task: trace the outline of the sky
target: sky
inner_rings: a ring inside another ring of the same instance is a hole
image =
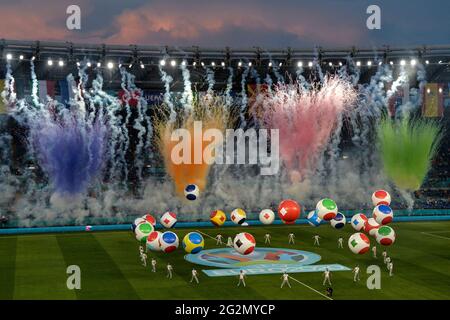
[[[120,0],[16,0],[12,1],[0,0],[0,38],[19,40],[39,40],[68,41],[82,43],[161,45],[188,46],[249,48],[257,46],[263,48],[309,48],[320,45],[325,48],[356,47],[372,48],[384,45],[399,46],[434,45],[450,43],[450,1],[434,0],[410,0],[406,1],[394,0],[378,1],[356,0],[317,0],[313,1],[293,0],[193,0]],[[68,30],[66,26],[66,8],[73,3],[81,8],[81,30]],[[365,11],[370,4],[377,4],[381,10],[381,30],[369,30],[366,25],[366,21],[369,16]]]

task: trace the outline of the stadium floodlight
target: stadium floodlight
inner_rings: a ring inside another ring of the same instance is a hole
[[[58,63],[59,66],[62,67],[64,66],[64,61],[63,60],[59,60]]]
[[[225,62],[223,60],[221,63],[222,68],[223,67],[225,67]]]
[[[194,68],[197,64],[197,62],[195,60],[193,63]]]
[[[411,66],[415,66],[417,62],[415,59],[411,59],[410,64]]]
[[[47,66],[52,66],[53,64],[53,60],[52,59],[48,59],[47,64],[49,65]]]
[[[215,67],[215,62],[213,62],[215,61],[211,62],[211,66],[214,67]]]
[[[394,62],[392,61],[390,61],[390,65],[394,65]]]
[[[367,66],[370,66],[368,67],[372,66],[372,61],[370,60],[368,61],[367,62]]]
[[[177,63],[176,64],[176,60],[171,60],[170,64],[171,64],[172,67],[175,67]]]
[[[438,60],[440,61],[437,63],[442,64],[442,60]]]
[[[32,56],[31,61],[34,61],[36,57],[34,56]]]
[[[330,62],[327,64],[331,67],[334,65],[332,64],[334,63]]]
[[[279,67],[282,67],[283,63],[281,61],[279,64]]]
[[[19,57],[20,60],[23,60],[24,58],[23,54],[22,56],[21,54]]]
[[[114,63],[110,61],[110,62],[107,63],[107,68],[109,69],[113,69],[114,67]]]
[[[309,63],[308,61],[308,66],[311,68],[313,66],[313,62],[311,60]]]
[[[381,66],[383,63],[382,61],[378,61],[380,62],[377,64]]]
[[[91,62],[87,62],[87,66],[90,67],[92,66]]]
[[[242,62],[240,60],[238,63],[238,67],[241,67],[242,66]]]
[[[98,66],[100,69],[101,65],[101,62],[98,62],[97,64],[97,68]]]
[[[182,66],[186,66],[187,63],[186,60],[183,60],[181,64]]]
[[[357,67],[361,66],[361,61],[357,61],[356,64],[356,66],[359,66]]]
[[[13,57],[11,53],[7,53],[9,54],[6,54],[6,58],[7,60],[11,60]]]
[[[302,61],[298,61],[297,65],[300,69],[303,65]]]
[[[202,60],[201,65],[203,68],[205,65],[205,64]]]
[[[406,61],[402,59],[400,62],[401,67],[402,66],[405,66],[406,65]]]
[[[118,66],[120,69],[122,66],[122,64],[120,62]]]
[[[343,63],[341,62],[339,62],[339,66],[343,66]]]
[[[143,69],[145,68],[145,66],[141,61],[140,66],[140,68]]]
[[[269,62],[268,66],[271,67],[272,67],[273,63],[271,62]]]
[[[442,87],[440,87],[438,91],[440,92],[438,93],[442,93],[443,91]]]
[[[432,93],[431,92],[430,88],[428,88],[427,91],[428,94]]]
[[[161,66],[165,66],[166,65],[166,61],[163,59],[161,59],[159,63]]]
[[[77,61],[76,64],[79,68],[81,65],[79,61]]]
[[[424,62],[428,65],[429,64],[429,60],[427,60]]]

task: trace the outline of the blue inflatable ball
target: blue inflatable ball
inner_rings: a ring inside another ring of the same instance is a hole
[[[338,212],[334,218],[330,221],[331,226],[336,229],[340,229],[344,227],[346,223],[346,219],[344,215],[342,213]]]

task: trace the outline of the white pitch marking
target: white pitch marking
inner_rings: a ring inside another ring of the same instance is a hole
[[[438,238],[450,240],[450,237],[441,236],[429,233],[424,232],[420,232],[423,234]]]
[[[328,299],[329,300],[333,300],[332,298],[327,296],[311,287],[296,279],[291,276],[288,277],[295,281],[310,289],[324,297]]]

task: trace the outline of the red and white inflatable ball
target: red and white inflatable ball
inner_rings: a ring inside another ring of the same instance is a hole
[[[383,204],[389,206],[391,202],[391,197],[389,193],[387,191],[383,190],[376,190],[372,195],[372,201],[374,206],[380,205]]]
[[[351,224],[353,228],[357,231],[362,231],[368,219],[365,214],[361,213],[358,214],[355,214],[351,219]]]
[[[156,224],[156,219],[151,214],[147,214],[142,217],[145,221],[146,221],[153,225],[154,227]]]
[[[177,221],[177,217],[175,213],[171,212],[167,212],[161,217],[160,222],[165,228],[170,228],[174,227]]]
[[[353,253],[358,254],[363,254],[367,252],[370,248],[370,241],[368,237],[365,234],[361,233],[355,233],[349,237],[348,244],[349,248]]]
[[[245,232],[243,232],[236,235],[233,242],[234,249],[241,254],[245,255],[249,254],[254,251],[256,244],[255,238],[249,233]]]
[[[393,210],[387,205],[382,204],[377,206],[376,206],[373,211],[373,218],[380,224],[385,225],[390,223],[393,219]]]
[[[147,248],[153,251],[161,251],[160,239],[162,234],[161,232],[157,231],[152,231],[147,238],[146,242]]]
[[[385,246],[389,246],[395,242],[396,236],[395,232],[391,227],[387,226],[382,226],[377,230],[376,235],[376,241],[380,244]]]
[[[370,235],[371,236],[375,236],[377,231],[380,226],[380,224],[373,218],[369,218],[365,224],[364,227],[364,231]]]
[[[284,223],[289,224],[294,224],[295,220],[299,218],[301,212],[301,208],[299,204],[295,201],[290,199],[286,199],[288,200],[284,200],[279,204],[278,209],[278,214],[280,218]]]

